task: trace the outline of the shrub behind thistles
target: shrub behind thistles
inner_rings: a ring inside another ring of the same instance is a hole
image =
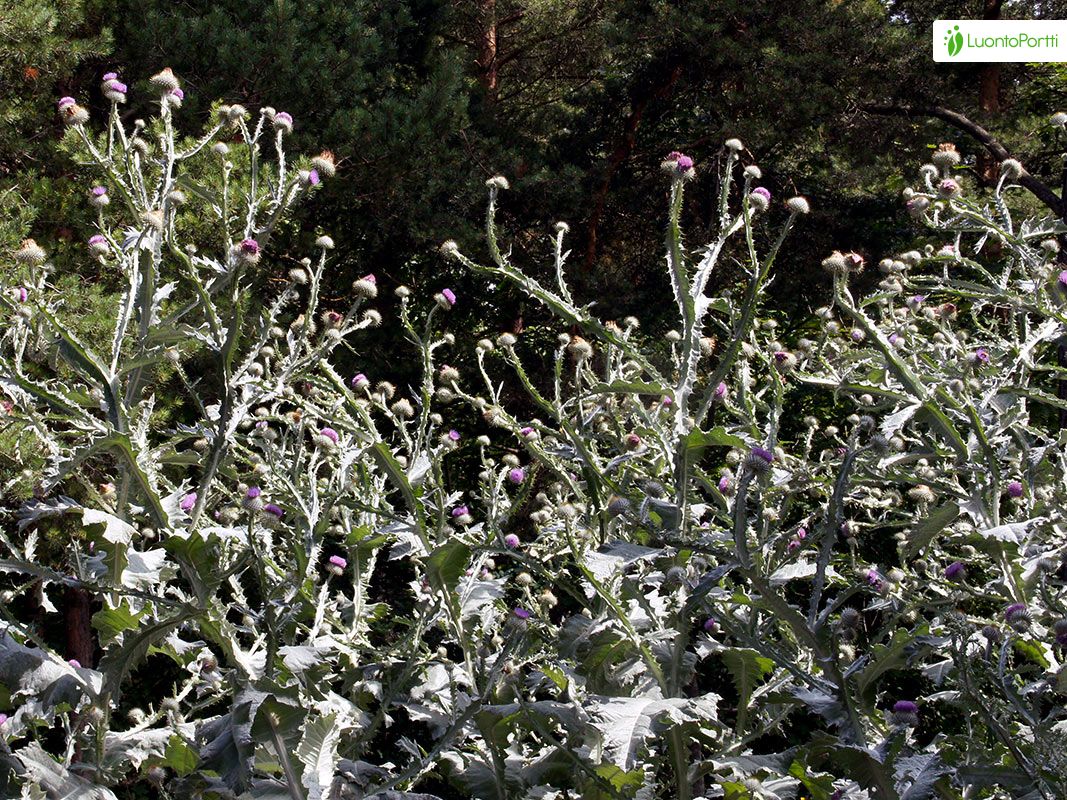
[[[356,280],[348,297],[322,308],[319,295],[334,241],[324,235],[297,268],[278,262],[277,224],[338,165],[331,152],[303,160],[284,151],[294,121],[283,112],[224,106],[204,136],[186,140],[174,131],[180,80],[168,69],[151,78],[158,116],[127,131],[115,97],[103,131],[72,118],[68,136],[81,148],[98,223],[80,241],[124,279],[111,330],[86,342],[74,335],[44,250],[29,239],[12,254],[18,282],[0,292],[9,323],[0,337],[3,416],[32,438],[46,464],[1,537],[11,610],[32,607],[44,622],[12,616],[0,641],[1,731],[11,752],[9,782],[84,797],[145,782],[169,796],[383,796],[692,798],[703,796],[991,797],[990,782],[1004,781],[1013,796],[1066,797],[1062,707],[1065,457],[1057,430],[1056,351],[1065,324],[1055,222],[1014,222],[1002,190],[1020,169],[1008,164],[990,202],[948,178],[954,156],[938,155],[906,202],[934,245],[881,257],[873,295],[855,299],[850,283],[865,264],[860,254],[835,252],[824,261],[828,302],[796,340],[763,306],[778,253],[811,206],[799,196],[775,206],[739,139],[699,159],[722,167],[697,173],[694,158],[675,151],[666,158],[666,273],[677,313],[667,332],[596,318],[566,283],[566,225],[551,230],[545,270],[512,264],[495,219],[509,182],[491,178],[484,261],[447,242],[441,254],[486,280],[510,282],[560,323],[544,374],[527,369],[525,334],[472,331],[473,352],[442,355],[462,340],[441,328],[478,295],[404,289],[393,320],[366,306],[378,297],[373,274]],[[398,387],[351,358],[364,327],[398,325],[423,373]],[[62,601],[84,596],[99,657],[71,657],[51,638]],[[686,244],[680,225],[686,188],[717,173],[709,242]],[[162,684],[140,678],[165,662],[177,677]],[[164,402],[161,386],[188,397],[181,409]],[[993,237],[996,260],[979,261],[976,250]],[[738,282],[720,297],[709,293],[716,280]],[[45,533],[65,546],[41,553]]]

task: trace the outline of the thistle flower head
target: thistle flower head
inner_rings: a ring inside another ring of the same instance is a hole
[[[375,275],[371,273],[358,280],[353,283],[353,290],[356,295],[368,299],[374,299],[378,293],[377,283]]]
[[[288,134],[292,132],[293,124],[293,118],[288,112],[279,112],[274,115],[272,122],[275,129],[285,134]]]
[[[328,558],[327,569],[331,574],[337,576],[341,575],[347,566],[347,560],[341,556],[337,555],[332,555]]]
[[[709,617],[703,622],[702,627],[705,632],[712,634],[716,632],[718,628],[717,620],[713,617]]]
[[[528,620],[531,616],[530,612],[520,607],[515,607],[512,612],[514,617],[522,621]]]
[[[188,512],[194,508],[198,500],[198,496],[196,492],[192,492],[185,495],[179,503],[181,510]]]
[[[150,84],[158,90],[161,95],[166,95],[180,88],[179,82],[171,68],[167,67],[162,70],[150,78]]]
[[[810,205],[807,199],[801,196],[797,196],[787,200],[785,204],[790,213],[794,215],[804,215],[810,213]]]
[[[486,181],[486,186],[491,189],[502,190],[506,190],[510,188],[509,183],[505,177],[498,175],[490,178]]]
[[[949,580],[954,581],[962,580],[966,575],[966,569],[964,564],[959,561],[955,561],[947,566],[944,571],[944,577]]]
[[[931,157],[931,161],[938,167],[944,169],[950,168],[959,164],[962,159],[954,144],[950,143],[941,143]]]
[[[14,256],[15,260],[22,264],[36,265],[42,263],[46,260],[47,256],[46,252],[32,239],[24,239],[21,243],[19,249],[15,251]]]
[[[677,151],[672,151],[661,164],[663,170],[676,177],[681,178],[691,178],[695,174],[694,169],[694,162],[692,158]]]
[[[350,385],[355,389],[363,388],[369,385],[369,379],[362,373],[358,373],[350,380]]]
[[[761,212],[766,211],[769,207],[771,199],[771,194],[769,190],[764,187],[756,187],[748,196],[750,206]]]
[[[507,548],[513,550],[518,548],[520,544],[520,538],[516,534],[512,533],[506,535],[504,538],[504,543]]]
[[[445,310],[451,309],[455,304],[457,300],[455,293],[450,288],[445,288],[435,296],[435,300],[440,307]]]
[[[894,703],[891,716],[894,724],[903,727],[914,727],[918,725],[919,721],[919,710],[917,704],[912,701],[901,700]]]
[[[771,465],[774,459],[773,453],[769,450],[759,446],[752,448],[745,460],[746,467],[753,472],[759,474],[763,474],[769,471]]]
[[[177,88],[167,94],[166,98],[168,105],[174,108],[180,108],[185,96],[184,92],[181,88]]]
[[[938,191],[940,195],[947,198],[951,198],[957,196],[960,192],[960,185],[953,179],[947,178],[938,183]]]
[[[1002,175],[1011,180],[1016,180],[1022,176],[1025,170],[1022,164],[1016,159],[1010,158],[1002,161],[1000,167]]]
[[[336,173],[336,163],[334,155],[331,151],[325,150],[311,160],[312,166],[319,174],[328,178],[334,177]]]
[[[1063,128],[1067,125],[1067,113],[1060,111],[1050,115],[1050,122],[1054,127]]]
[[[244,238],[235,248],[237,257],[240,262],[247,265],[252,265],[258,263],[261,253],[261,249],[259,244],[254,238]]]
[[[60,112],[72,106],[76,105],[76,99],[70,96],[63,96],[57,103],[57,107]]]
[[[736,153],[744,149],[744,146],[740,139],[734,138],[729,138],[724,143],[725,148]]]
[[[1014,480],[1008,483],[1007,490],[1008,495],[1013,499],[1018,499],[1023,497],[1024,493],[1024,486],[1020,481]]]
[[[526,479],[525,471],[520,467],[513,467],[508,473],[507,477],[512,484],[519,485]]]
[[[334,444],[338,444],[339,438],[338,433],[333,429],[329,427],[322,427],[320,430],[318,435],[327,439]]]

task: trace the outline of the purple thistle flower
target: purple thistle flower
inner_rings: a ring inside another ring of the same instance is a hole
[[[918,708],[917,704],[911,701],[901,700],[895,703],[893,707],[893,711],[899,713],[909,713],[913,714],[918,713]]]
[[[176,98],[180,101],[184,100],[185,96],[184,91],[180,88],[174,88],[170,93],[170,95]]]
[[[68,662],[69,665],[74,668],[81,668],[81,663],[76,659],[69,659]]]
[[[881,586],[881,577],[876,569],[871,569],[866,572],[866,579],[869,585],[876,586]]]
[[[895,346],[901,337],[897,333],[893,333],[888,337],[888,341],[890,344]]]
[[[110,81],[118,79],[118,74],[115,72],[107,72],[102,77],[102,81],[106,83]]]
[[[469,510],[467,506],[462,505],[456,507],[452,509],[451,514],[452,518],[457,518],[464,515],[468,514]]]
[[[106,187],[102,186],[96,186],[92,188],[91,193],[94,197],[101,197],[106,195],[107,191]]]
[[[662,399],[662,406],[668,407],[672,405],[673,401],[670,396],[664,396]]]
[[[960,189],[958,182],[950,178],[944,180],[939,184],[938,189],[943,196],[950,197],[958,193]]]
[[[358,388],[367,385],[369,382],[368,378],[362,373],[358,373],[352,378],[350,383],[353,388]]]
[[[725,493],[729,489],[730,485],[730,479],[726,476],[722,476],[718,482],[718,487],[719,491]]]
[[[260,245],[255,239],[247,238],[240,242],[239,249],[240,247],[241,252],[247,255],[257,255],[260,250]]]
[[[338,433],[333,429],[329,427],[324,427],[319,431],[319,435],[328,439],[335,444],[338,442],[339,438]]]
[[[702,626],[704,631],[708,633],[714,633],[718,628],[717,620],[713,617],[708,617],[704,622]]]
[[[347,566],[347,561],[344,557],[337,555],[331,555],[328,560],[331,571],[339,575]]]
[[[1005,608],[1004,615],[1006,622],[1011,623],[1024,619],[1028,616],[1027,606],[1022,603],[1013,603]]]
[[[60,111],[76,104],[75,98],[68,96],[64,96],[58,101],[57,106]]]
[[[787,546],[788,551],[793,552],[800,548],[802,545],[802,541],[795,539],[790,540]]]
[[[20,303],[24,303],[28,301],[29,293],[26,287],[19,287],[16,291],[17,296]]]
[[[448,438],[452,441],[459,441],[461,437],[458,431],[452,429],[447,433]]]
[[[516,607],[513,611],[513,615],[518,619],[524,621],[529,619],[531,615],[530,612],[520,607]]]
[[[974,356],[975,361],[984,365],[989,363],[991,359],[988,350],[980,347],[975,351]]]
[[[279,122],[284,125],[292,127],[293,122],[293,118],[289,113],[285,112],[278,112],[274,118],[276,123]]]
[[[95,234],[89,238],[88,243],[90,245],[102,244],[106,244],[106,238],[101,234]]]
[[[520,434],[524,437],[528,437],[535,432],[534,428],[530,426],[525,426],[520,429]]]
[[[752,448],[751,453],[752,455],[757,457],[769,464],[774,461],[774,456],[772,452],[762,447],[757,446]]]
[[[1020,481],[1014,480],[1007,485],[1007,492],[1009,496],[1014,499],[1021,498],[1024,494],[1024,486]]]
[[[718,400],[722,400],[726,396],[728,389],[726,382],[720,382],[716,387],[714,393],[714,397]]]
[[[520,539],[516,534],[512,533],[505,536],[504,539],[505,546],[509,549],[515,549],[519,547],[520,543]]]
[[[1058,278],[1058,282],[1063,289],[1067,289],[1067,270],[1064,270],[1059,273]]]
[[[694,162],[692,158],[685,155],[679,154],[675,161],[676,168],[678,172],[683,173],[693,168]]]
[[[198,500],[198,496],[196,492],[191,492],[181,499],[179,506],[180,505],[181,510],[188,512],[194,508]]]
[[[965,565],[959,561],[955,561],[946,567],[944,571],[945,578],[952,581],[961,580],[965,577],[966,573]]]
[[[279,506],[273,503],[269,503],[264,506],[263,512],[271,514],[280,519],[284,516],[284,510]]]
[[[802,540],[806,539],[807,535],[806,527],[799,527],[796,533],[796,537],[798,540]]]
[[[308,174],[308,183],[313,186],[319,184],[321,179],[317,170],[313,168]]]
[[[753,189],[752,194],[758,195],[764,198],[769,202],[771,200],[772,196],[770,191],[764,187],[760,186]]]
[[[261,496],[262,492],[261,487],[253,486],[248,488],[246,495],[247,499],[255,499]]]
[[[106,86],[111,91],[122,94],[126,94],[128,90],[127,85],[117,80],[114,79],[106,82]]]
[[[520,467],[513,467],[508,473],[508,478],[510,482],[517,485],[522,483],[525,478],[525,471]]]
[[[450,288],[446,288],[441,291],[441,295],[443,296],[450,306],[454,306],[456,302],[457,298],[454,292]]]

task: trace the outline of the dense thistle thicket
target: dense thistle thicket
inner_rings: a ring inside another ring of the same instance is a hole
[[[515,335],[478,342],[476,373],[449,367],[448,311],[466,299],[445,286],[431,299],[399,286],[400,319],[383,321],[371,305],[379,289],[372,274],[354,283],[348,307],[331,308],[318,292],[332,242],[325,236],[276,298],[249,298],[272,260],[271,233],[290,207],[335,169],[329,153],[291,164],[283,147],[294,122],[285,112],[222,107],[218,123],[196,142],[176,138],[172,120],[183,94],[168,69],[151,80],[160,93],[159,118],[126,130],[117,111],[127,87],[106,75],[113,113],[99,135],[73,97],[59,102],[94,174],[98,228],[86,242],[92,257],[127,280],[111,342],[81,343],[70,333],[44,250],[27,241],[15,254],[23,281],[5,290],[0,382],[7,416],[49,457],[45,479],[4,528],[5,628],[0,649],[6,794],[113,798],[142,782],[163,797],[792,798],[1061,797],[1067,795],[1064,720],[1064,442],[1055,424],[1056,345],[1064,337],[1066,276],[1056,262],[1061,223],[1014,222],[1005,197],[1022,167],[1009,161],[990,205],[972,202],[951,173],[959,157],[943,147],[908,197],[909,209],[945,244],[883,260],[878,288],[857,300],[849,288],[864,259],[837,252],[824,261],[833,289],[810,337],[785,343],[760,307],[777,252],[808,206],[802,197],[775,204],[738,140],[729,140],[712,243],[687,250],[679,226],[685,186],[697,173],[691,158],[674,152],[664,164],[670,184],[666,261],[679,313],[666,362],[643,350],[637,320],[601,321],[571,296],[565,277],[567,225],[555,226],[553,275],[540,280],[515,268],[499,242],[494,213],[506,180],[490,180],[485,264],[447,242],[442,253],[479,273],[520,286],[564,323],[550,376],[527,372]],[[421,384],[403,390],[369,375],[340,375],[330,358],[376,324],[397,325],[423,366]],[[47,617],[70,587],[93,595],[98,663],[68,662],[17,608],[26,597]],[[161,427],[152,414],[163,375],[187,392],[198,419]],[[182,676],[165,695],[133,708],[130,685],[166,661]],[[723,258],[742,264],[748,278],[736,294],[707,297],[708,277]],[[66,563],[39,563],[41,535],[67,519]],[[481,466],[466,495],[446,483],[446,464],[467,455]],[[832,394],[834,417],[795,419],[804,392]],[[484,436],[461,436],[446,420],[471,407],[482,415]],[[503,399],[506,384],[523,387],[539,417],[518,418]],[[212,249],[187,247],[184,225],[215,231]]]

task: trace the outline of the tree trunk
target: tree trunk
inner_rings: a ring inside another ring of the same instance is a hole
[[[979,75],[979,108],[984,122],[988,124],[995,115],[1001,112],[1000,93],[1001,65],[994,63],[982,64]],[[987,152],[981,151],[978,157],[978,171],[983,181],[988,185],[994,185],[999,177],[999,165]],[[983,0],[983,18],[987,20],[1000,19],[1002,0]]]
[[[75,659],[84,667],[90,668],[94,667],[94,647],[91,623],[91,610],[89,594],[86,590],[68,586],[65,592],[64,616],[66,624],[67,659]]]
[[[481,27],[479,33],[479,52],[476,62],[478,69],[479,81],[484,91],[488,103],[494,104],[498,98],[499,91],[498,82],[498,62],[497,29],[496,0],[479,0],[478,4],[479,20]]]
[[[670,93],[681,74],[681,67],[676,65],[665,70],[651,88],[645,85],[634,88],[631,94],[631,111],[624,123],[623,129],[609,158],[599,186],[594,196],[593,208],[587,223],[587,238],[585,258],[586,268],[592,268],[596,258],[598,242],[598,229],[603,216],[614,175],[629,158],[636,143],[636,135],[642,119],[649,105],[655,100],[665,97]]]

